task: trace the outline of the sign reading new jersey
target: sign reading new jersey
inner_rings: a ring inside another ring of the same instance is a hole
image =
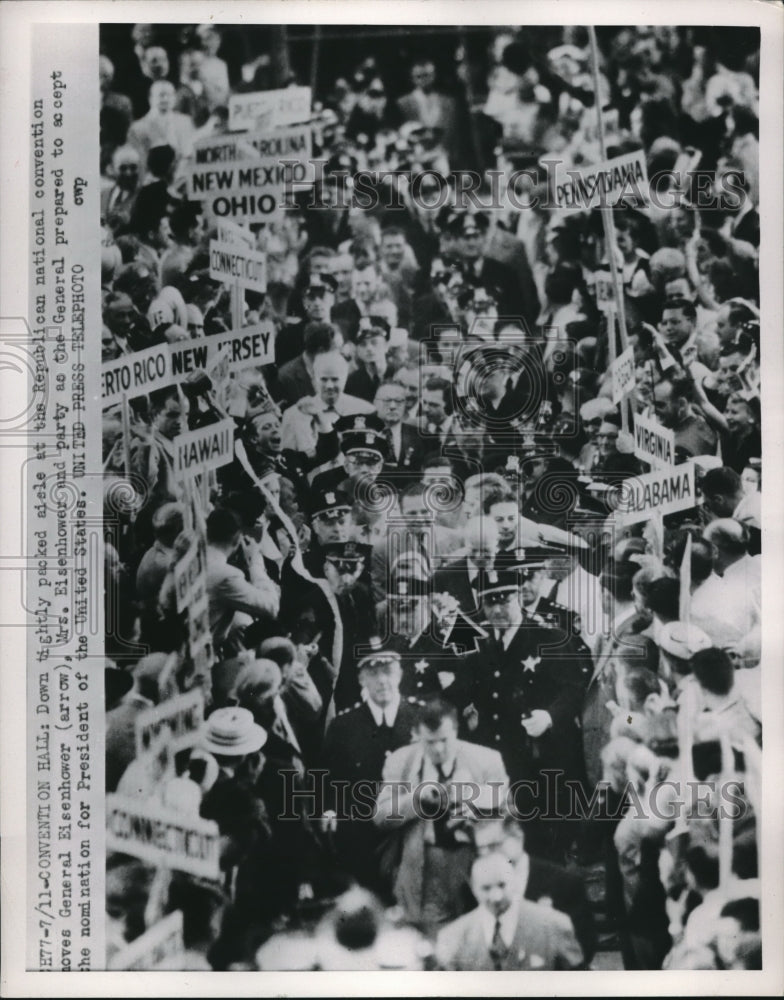
[[[219,830],[216,823],[170,810],[151,802],[113,794],[106,796],[106,849],[136,857],[152,865],[185,872],[212,880],[220,879],[219,856]]]
[[[617,512],[623,515],[624,524],[629,524],[648,519],[654,511],[659,511],[664,515],[688,509],[695,505],[695,481],[694,464],[692,461],[666,469],[656,470],[644,475],[626,479],[618,488],[616,507]]]
[[[207,370],[223,352],[227,357],[229,370],[264,366],[274,360],[275,331],[271,320],[264,320],[239,330],[224,332],[188,341],[160,345],[104,363],[102,367],[102,401],[104,407],[117,403],[124,397],[135,398],[161,388],[180,384],[196,369]]]
[[[311,117],[311,87],[299,86],[274,90],[233,94],[229,97],[229,128],[232,132],[249,131],[257,127],[259,122],[270,123],[277,126],[306,121]]]
[[[236,244],[225,244],[215,240],[210,240],[209,266],[210,277],[216,280],[231,283],[238,282],[242,287],[261,292],[266,292],[266,257],[265,253],[240,246]]]
[[[568,167],[562,162],[556,163],[554,201],[559,208],[584,210],[606,206],[613,206],[625,198],[634,204],[647,203],[649,196],[649,188],[645,155],[643,151],[639,150],[590,166]]]
[[[234,432],[235,425],[231,419],[225,419],[178,436],[173,440],[175,472],[180,478],[199,474],[208,469],[218,468],[231,462],[233,458]]]
[[[618,356],[612,365],[612,401],[616,404],[635,387],[635,377],[634,354],[631,346]]]
[[[665,467],[674,465],[675,448],[673,431],[664,427],[654,419],[636,413],[634,417],[634,455],[653,466]]]

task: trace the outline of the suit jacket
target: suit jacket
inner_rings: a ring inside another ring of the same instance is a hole
[[[336,809],[336,803],[333,782],[342,781],[356,782],[361,781],[378,783],[381,779],[385,762],[392,752],[410,743],[417,715],[416,698],[401,698],[392,728],[378,727],[366,702],[360,701],[337,715],[328,727],[322,752],[322,760],[329,773],[324,806],[329,809]],[[367,801],[359,804],[349,789],[346,799],[346,807],[349,811],[352,805],[361,805],[367,810]]]
[[[584,881],[579,875],[544,859],[529,857],[529,875],[524,897],[531,902],[536,902],[543,898],[549,898],[554,908],[568,916],[571,920],[576,937],[582,949],[586,966],[590,963],[596,951],[597,937],[593,914],[586,892]]]
[[[456,599],[463,614],[476,621],[481,615],[481,610],[471,586],[467,557],[464,556],[447,561],[440,569],[436,570],[433,580],[433,593],[449,593]]]
[[[400,453],[396,459],[393,453],[391,439],[389,445],[387,458],[381,475],[389,480],[399,492],[419,480],[423,463],[426,455],[424,442],[418,428],[408,423],[401,423],[401,430]]]
[[[554,909],[524,900],[520,902],[520,911],[514,938],[502,964],[502,971],[533,971],[572,970],[580,967],[583,962],[583,955],[568,917]],[[478,909],[476,908],[442,929],[437,938],[436,953],[438,966],[443,970],[464,971],[495,971]]]
[[[397,750],[388,757],[383,770],[382,787],[378,797],[374,822],[381,828],[400,837],[400,860],[394,879],[394,894],[412,921],[418,919],[422,912],[425,858],[426,829],[431,822],[416,816],[414,790],[421,781],[433,779],[436,774],[434,766],[425,758],[421,744],[416,743]],[[480,787],[478,801],[496,805],[506,799],[507,776],[500,754],[494,750],[461,741],[458,746],[451,782]],[[495,787],[490,787],[489,782],[497,783]],[[407,784],[401,789],[400,782]]]
[[[315,388],[306,367],[304,360],[301,355],[287,362],[280,367],[275,382],[271,391],[273,396],[277,401],[289,406],[306,396],[315,395]]]

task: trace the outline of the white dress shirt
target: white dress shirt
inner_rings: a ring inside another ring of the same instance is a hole
[[[400,703],[399,693],[392,702],[383,708],[369,698],[365,698],[366,703],[372,715],[377,726],[385,725],[392,727],[394,724]]]
[[[517,927],[520,907],[518,897],[514,896],[507,910],[498,918],[484,906],[480,906],[478,913],[488,950],[492,945],[497,920],[500,919],[500,931],[502,940],[507,948],[511,948]]]

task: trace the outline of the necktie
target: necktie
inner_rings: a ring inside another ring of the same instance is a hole
[[[507,949],[501,933],[501,921],[498,917],[496,920],[494,932],[490,948],[490,953],[493,963],[495,971],[500,971],[507,953]]]
[[[449,816],[448,810],[443,810],[433,822],[436,845],[445,848],[454,846],[454,838],[451,832],[447,827],[447,823]],[[448,779],[440,765],[437,765],[437,769],[438,781],[442,786],[446,785]]]

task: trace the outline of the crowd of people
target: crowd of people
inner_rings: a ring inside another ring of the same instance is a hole
[[[760,969],[758,850],[761,741],[761,468],[758,121],[759,41],[733,29],[619,28],[599,30],[598,96],[585,28],[508,28],[489,33],[482,63],[468,57],[453,34],[412,51],[409,91],[391,94],[372,49],[312,94],[313,152],[324,167],[314,191],[300,191],[266,224],[233,219],[267,260],[267,291],[237,291],[210,278],[209,247],[219,221],[186,193],[195,142],[227,132],[229,94],[260,89],[269,57],[240,67],[224,60],[219,25],[183,26],[176,46],[153,25],[135,24],[122,67],[101,55],[102,360],[107,364],[152,347],[187,343],[266,321],[274,332],[274,360],[257,367],[214,363],[103,410],[106,595],[106,791],[147,808],[217,825],[221,876],[211,879],[115,851],[106,858],[109,960],[169,911],[183,912],[185,951],[170,958],[170,969],[591,969],[599,949],[618,951],[625,969]],[[546,204],[546,158],[577,168],[602,160],[600,138],[608,158],[641,150],[666,199],[625,200],[610,211],[560,211]],[[623,507],[630,480],[692,466],[691,500],[634,517]],[[137,719],[195,690],[204,696],[199,726],[138,751]],[[232,454],[187,480],[174,460],[179,436],[231,420]],[[525,170],[540,205],[466,203],[458,172],[470,166],[487,196],[489,171]],[[675,452],[647,460],[634,436],[636,419],[658,427]],[[411,177],[426,170],[442,176],[448,197],[437,207],[412,195]],[[379,170],[377,205],[367,209],[351,200],[351,175]],[[630,348],[635,385],[619,399],[612,363]],[[200,620],[193,580],[181,591],[184,566],[197,566],[207,610]],[[615,273],[621,300],[608,312],[599,293]],[[603,891],[588,898],[585,873],[601,864]],[[451,93],[438,85],[449,60]]]

